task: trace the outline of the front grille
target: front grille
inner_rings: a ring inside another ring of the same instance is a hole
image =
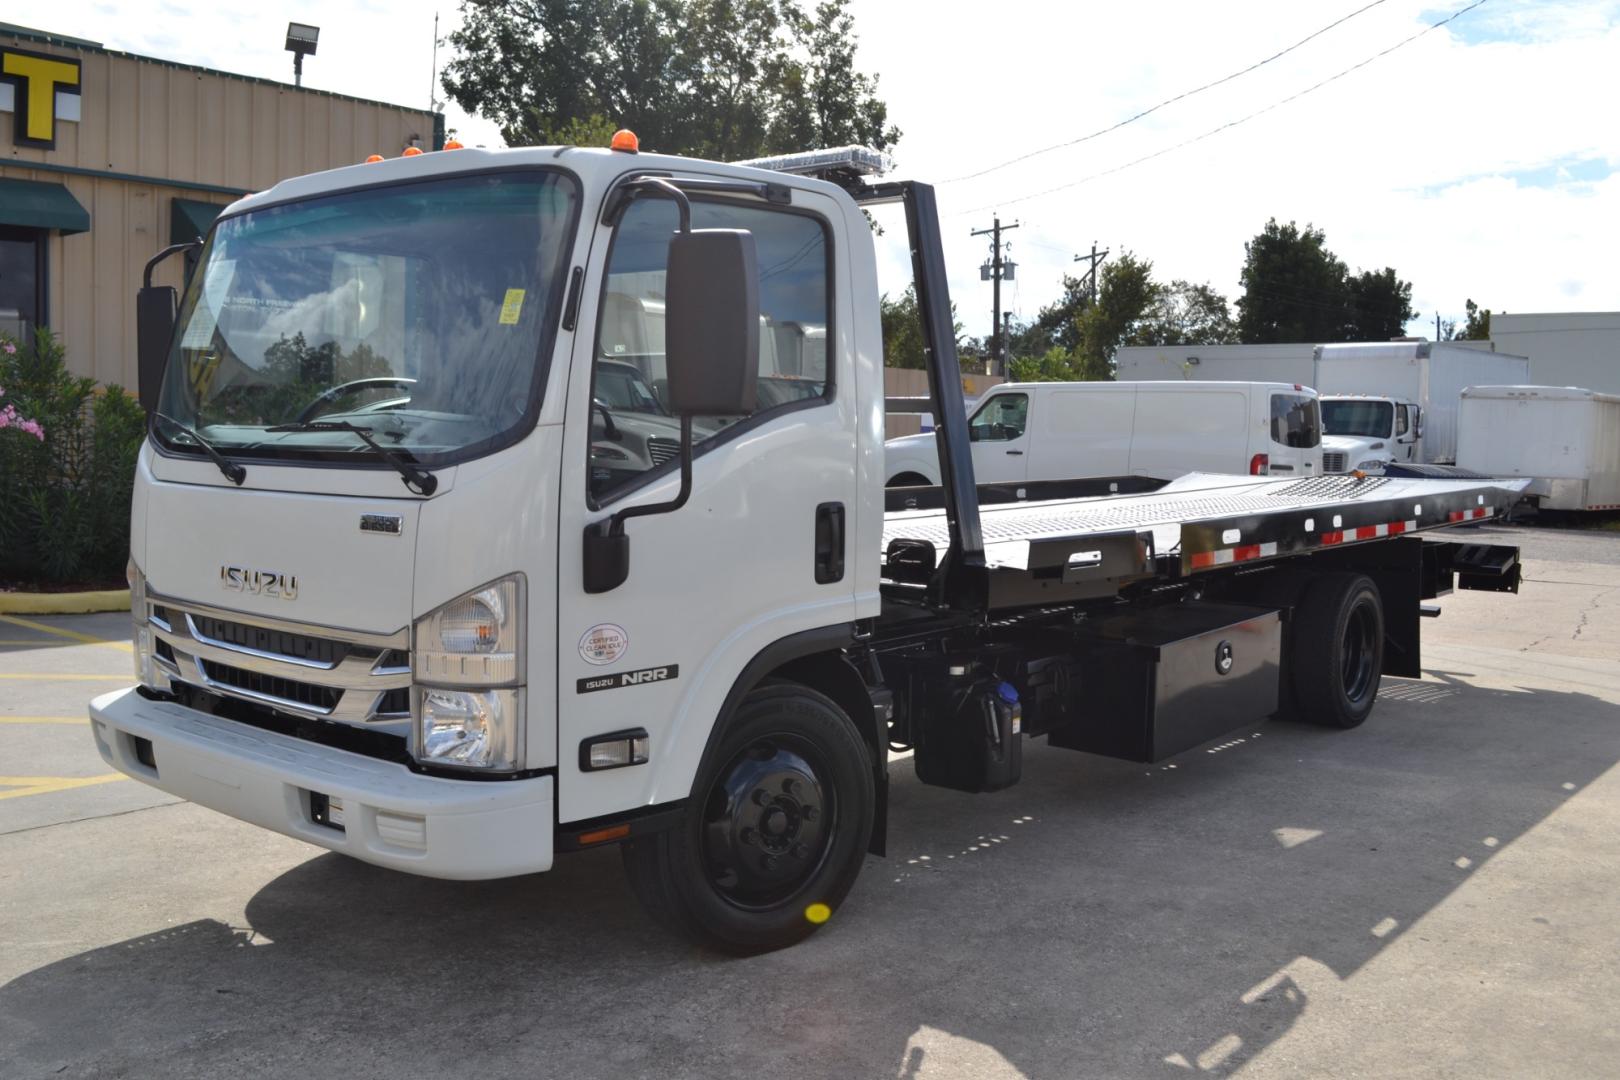
[[[1347,454],[1343,452],[1323,452],[1323,471],[1329,473],[1342,473],[1347,472]]]
[[[313,685],[286,678],[258,673],[209,660],[200,660],[200,667],[209,680],[223,687],[230,687],[252,694],[273,698],[323,713],[329,713],[335,709],[343,695],[343,691],[332,688]]]
[[[344,643],[323,638],[221,619],[206,615],[192,615],[191,620],[199,636],[242,649],[281,656],[329,667],[340,663],[348,651]]]
[[[386,634],[364,633],[266,618],[152,595],[146,613],[154,639],[154,653],[170,681],[191,684],[208,692],[295,716],[358,726],[386,725],[395,728],[410,717],[411,660],[408,628]]]
[[[648,455],[655,466],[660,465],[679,456],[680,443],[675,440],[665,438],[653,437],[648,439],[647,446]]]

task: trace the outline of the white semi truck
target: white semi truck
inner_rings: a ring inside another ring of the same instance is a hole
[[[229,206],[212,228],[185,296],[149,282],[139,296],[140,396],[152,419],[137,469],[130,533],[136,685],[90,702],[92,737],[107,762],[142,782],[322,848],[409,873],[469,880],[547,871],[560,853],[620,842],[632,887],[657,918],[711,947],[746,954],[798,942],[837,911],[869,852],[884,852],[890,750],[911,748],[920,781],[978,793],[1018,782],[1023,740],[1155,762],[1273,714],[1344,729],[1367,719],[1383,674],[1418,676],[1423,602],[1456,587],[1517,591],[1517,549],[1423,538],[1432,529],[1489,518],[1517,499],[1518,482],[1187,476],[1154,493],[1068,498],[1061,481],[1031,486],[1027,503],[981,507],[975,484],[933,190],[924,183],[871,180],[876,155],[855,149],[741,165],[606,150],[554,148],[427,153],[288,180]],[[941,478],[938,508],[886,512],[879,293],[872,233],[862,208],[903,205],[924,326]],[[604,300],[629,292],[664,303],[663,394],[604,383],[630,375]],[[760,392],[761,323],[825,327],[825,367],[811,394]]]

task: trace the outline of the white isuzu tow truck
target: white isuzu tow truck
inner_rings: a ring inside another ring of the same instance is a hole
[[[1021,485],[1015,502],[975,485],[932,188],[877,180],[870,151],[838,151],[739,165],[595,149],[434,152],[293,179],[230,206],[211,229],[184,297],[149,280],[139,296],[141,395],[152,419],[136,477],[131,533],[136,685],[91,702],[93,738],[108,763],[147,784],[321,847],[411,873],[471,880],[546,871],[561,852],[620,842],[632,886],[656,917],[713,948],[752,953],[799,941],[838,909],[869,851],[883,853],[889,751],[911,748],[921,781],[977,793],[1016,783],[1025,735],[1076,750],[1153,762],[1274,714],[1349,729],[1368,717],[1382,674],[1419,675],[1422,603],[1454,587],[1517,591],[1516,549],[1419,539],[1419,533],[1498,514],[1523,482],[1186,476],[1159,490],[1079,498],[1060,481]],[[862,206],[903,203],[927,341],[941,480],[931,507],[886,512],[882,356],[873,236]],[[662,311],[662,356],[634,356],[635,329],[614,322]]]

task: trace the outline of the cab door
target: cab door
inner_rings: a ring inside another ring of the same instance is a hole
[[[558,821],[574,822],[686,797],[724,699],[750,660],[784,637],[852,623],[855,610],[852,538],[857,534],[857,431],[848,258],[839,242],[858,210],[823,194],[794,189],[788,206],[745,197],[691,196],[692,229],[747,229],[756,245],[761,347],[757,410],[750,416],[696,418],[691,495],[681,508],[627,519],[629,577],[606,592],[586,592],[583,574],[584,530],[633,505],[671,502],[679,489],[679,421],[663,412],[663,303],[669,239],[679,226],[676,205],[667,195],[642,194],[597,231],[579,316],[562,444],[558,584]],[[585,748],[591,741],[617,732],[646,738],[647,763],[594,769]],[[606,394],[606,380],[628,377],[632,367],[652,394]]]
[[[1009,391],[987,395],[970,419],[969,430],[976,482],[981,484],[1022,483],[1027,477],[1030,444],[1031,394],[1021,391]]]

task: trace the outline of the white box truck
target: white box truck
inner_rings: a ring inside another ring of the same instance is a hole
[[[1518,386],[1474,386],[1462,391],[1458,428],[1458,465],[1494,477],[1533,478],[1525,493],[1542,509],[1562,511],[1620,511],[1620,396],[1574,387]]]
[[[1264,382],[1051,382],[1001,384],[982,397],[968,421],[975,475],[980,484],[1007,485],[1098,477],[1150,477],[1168,481],[1192,472],[1246,475],[1316,476],[1322,474],[1321,420],[1315,391],[1299,385]],[[889,487],[932,486],[941,483],[938,450],[932,433],[890,439],[884,446]]]
[[[1336,477],[1185,477],[1153,493],[980,507],[934,192],[926,183],[867,181],[879,155],[860,148],[740,165],[625,151],[568,147],[432,152],[287,180],[227,207],[211,229],[184,297],[149,280],[158,255],[137,298],[140,399],[152,419],[136,465],[130,534],[134,685],[94,699],[87,734],[108,763],[145,784],[314,845],[408,873],[467,880],[546,872],[561,853],[621,843],[630,884],[655,918],[713,948],[751,954],[797,942],[834,918],[869,855],[884,852],[890,749],[911,749],[919,781],[972,793],[1019,782],[1023,737],[1136,762],[1159,761],[1272,715],[1352,729],[1373,712],[1382,675],[1420,675],[1422,602],[1457,588],[1517,591],[1518,550],[1430,537],[1513,504],[1524,482]],[[903,206],[924,336],[944,506],[887,513],[877,253],[864,207]],[[654,454],[597,390],[634,370],[603,336],[606,296],[635,290],[662,296],[671,455]],[[782,401],[763,395],[761,318],[829,327],[817,394]],[[207,376],[224,358],[260,376],[253,384]]]
[[[1163,346],[1125,346],[1115,354],[1116,378],[1122,381],[1263,381],[1315,386],[1315,343],[1254,345],[1250,344]]]
[[[1428,464],[1457,463],[1457,412],[1462,390],[1470,385],[1523,383],[1529,380],[1529,361],[1523,357],[1491,352],[1476,345],[1420,341],[1319,346],[1317,350],[1314,387],[1322,394],[1325,420],[1337,413],[1333,400],[1347,396],[1380,403],[1376,411],[1389,425],[1375,434],[1335,434],[1336,424],[1328,424],[1323,454],[1335,456],[1327,462],[1330,473],[1355,469],[1370,472],[1382,471],[1375,463],[1399,460]]]

